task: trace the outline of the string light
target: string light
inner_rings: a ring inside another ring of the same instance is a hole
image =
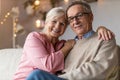
[[[7,12],[4,17],[2,21],[0,21],[0,24],[3,25],[6,21],[7,19],[10,15],[13,16],[17,17],[19,13],[18,9],[16,8],[18,7],[13,7],[12,10]]]
[[[43,29],[44,25],[44,21],[37,19],[35,22],[35,24],[36,28]]]
[[[10,13],[10,12],[8,12],[7,14],[9,17]]]
[[[16,48],[16,43],[17,31],[18,33],[17,27],[18,21],[19,11],[18,7],[14,7],[10,10],[12,11],[7,12],[4,17],[2,21],[0,21],[0,24],[3,25],[6,21],[9,16],[12,16],[13,20],[13,41],[12,39],[13,43],[13,48]]]
[[[2,21],[0,23],[2,26],[10,15],[10,12],[7,12],[7,13],[4,17]]]
[[[3,24],[2,20],[1,23],[2,24]]]
[[[38,29],[40,27],[40,23],[41,23],[39,19],[35,21],[35,24]]]

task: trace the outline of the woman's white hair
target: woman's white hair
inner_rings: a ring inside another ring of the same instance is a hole
[[[65,16],[65,12],[63,8],[61,7],[57,7],[53,8],[47,13],[45,23],[47,23],[47,22],[52,20],[56,18],[58,18],[64,16]],[[45,26],[43,30],[42,31],[42,32],[46,32],[47,28],[47,26]],[[67,25],[67,21],[65,19],[66,23]]]
[[[56,7],[54,8],[53,8],[48,12],[46,16],[46,21],[45,19],[46,22],[54,18],[55,17],[60,17],[66,14],[65,13],[65,12],[63,8],[61,7]]]

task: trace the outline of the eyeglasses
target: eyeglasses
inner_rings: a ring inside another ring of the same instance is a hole
[[[74,21],[74,19],[80,19],[86,14],[90,14],[86,12],[82,12],[76,15],[77,16],[68,17],[68,22],[70,23]]]

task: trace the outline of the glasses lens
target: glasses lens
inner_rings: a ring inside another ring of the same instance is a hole
[[[68,22],[73,22],[74,19],[81,19],[85,14],[89,14],[90,13],[82,12],[78,14],[77,15],[72,17],[68,17]]]

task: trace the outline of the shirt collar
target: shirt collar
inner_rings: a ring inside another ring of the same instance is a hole
[[[92,30],[83,35],[83,38],[88,38],[94,34],[95,32]],[[77,36],[73,39],[78,40],[78,36]]]

